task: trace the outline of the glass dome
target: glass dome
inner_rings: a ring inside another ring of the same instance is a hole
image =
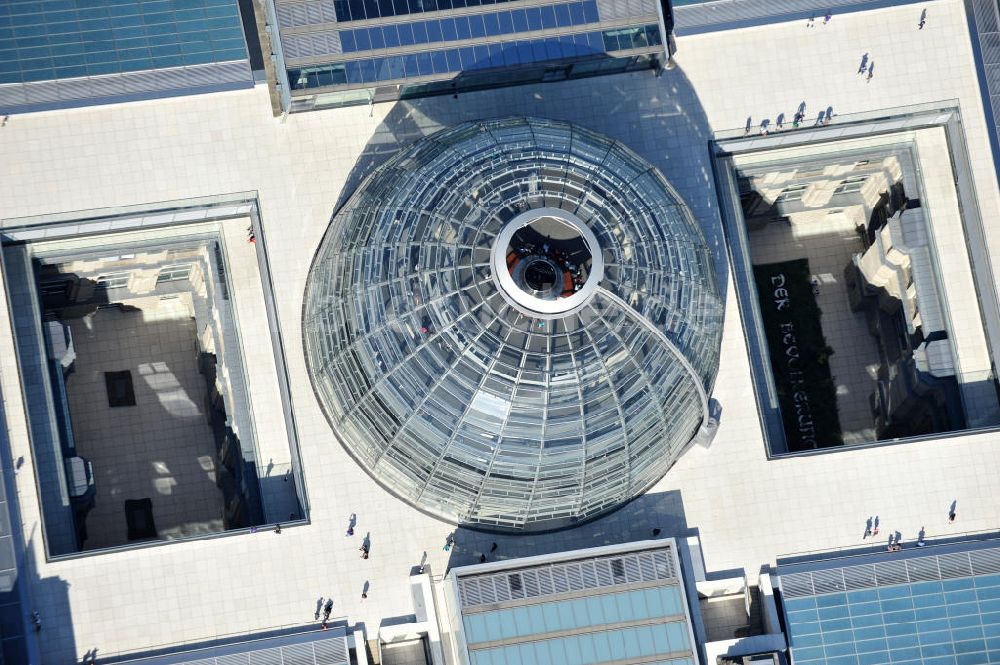
[[[687,208],[660,172],[619,142],[565,122],[520,117],[458,124],[405,147],[368,177],[337,213],[316,254],[307,282],[303,320],[305,353],[316,396],[344,447],[377,482],[418,508],[451,522],[491,529],[553,529],[597,515],[643,493],[666,473],[705,421],[719,356],[722,308],[707,244]]]

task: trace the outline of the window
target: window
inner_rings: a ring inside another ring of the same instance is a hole
[[[294,90],[349,84],[353,85],[418,76],[428,76],[448,72],[542,62],[606,52],[646,48],[661,44],[658,27],[652,24],[605,32],[595,31],[542,39],[476,44],[457,49],[421,50],[418,59],[409,54],[318,65],[300,69],[287,69],[287,75]],[[353,35],[355,51],[366,50],[383,43],[388,48],[413,45],[416,39],[431,39],[430,26],[435,26],[434,37],[440,36],[444,41],[472,38],[470,17],[423,22],[420,29],[427,28],[428,32],[416,34],[413,24],[383,27],[380,36],[375,30],[361,29],[340,32],[345,48],[350,46],[348,35]],[[593,71],[623,71],[627,67],[648,68],[648,62],[642,55],[628,59],[605,59],[600,67],[594,67]],[[522,72],[510,80],[527,80]],[[480,25],[476,23],[477,37]]]
[[[842,181],[839,186],[835,189],[834,194],[853,193],[859,192],[870,175],[859,175],[850,177]]]
[[[895,326],[896,338],[898,353],[904,353],[910,349],[909,331],[905,316],[905,312],[902,307],[891,316],[892,321]]]
[[[98,276],[95,280],[98,288],[103,289],[120,288],[124,288],[128,286],[131,273],[127,272],[110,273]]]
[[[181,266],[172,266],[161,269],[157,277],[157,284],[188,279],[189,279],[192,268],[193,267],[189,264]]]
[[[790,185],[785,188],[774,201],[776,203],[801,200],[805,191],[809,185],[804,183]]]
[[[39,289],[42,295],[65,295],[68,289],[70,283],[69,280],[62,279],[57,280],[41,282]]]

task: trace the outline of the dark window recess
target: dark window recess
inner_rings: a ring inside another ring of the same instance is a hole
[[[521,575],[517,573],[513,573],[508,576],[509,584],[512,593],[519,593],[522,589],[522,580]]]
[[[109,407],[124,407],[136,405],[136,399],[130,370],[123,370],[125,371],[105,372],[104,374],[107,396]]]
[[[218,243],[214,243],[214,253],[216,261],[217,273],[219,278],[221,289],[221,295],[224,300],[228,300],[229,298],[228,288],[224,263],[220,247]]]
[[[668,34],[672,32],[674,27],[674,19],[670,0],[660,0],[661,8],[664,20],[665,29]]]
[[[623,562],[621,559],[614,559],[610,561],[612,574],[616,581],[624,581],[625,576],[625,572]]]
[[[260,40],[253,8],[253,0],[238,0],[238,7],[243,27],[243,32],[247,47],[251,69],[255,71],[260,71],[264,69],[264,63]]]

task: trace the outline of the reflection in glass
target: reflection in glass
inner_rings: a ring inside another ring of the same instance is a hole
[[[500,528],[550,529],[605,512],[645,491],[661,477],[683,451],[703,420],[702,390],[710,391],[717,371],[722,309],[706,243],[686,207],[657,170],[618,142],[571,124],[537,119],[513,118],[457,125],[408,146],[375,171],[338,212],[315,257],[306,289],[303,328],[309,373],[321,405],[344,447],[378,482],[421,509],[450,521]],[[499,250],[517,284],[540,298],[569,298],[588,282],[595,253],[603,260],[603,277],[581,307],[544,318],[524,314],[502,291],[491,268],[491,253],[502,230],[522,212],[556,207],[580,220],[596,237],[596,248],[580,242],[577,234],[544,219],[526,227]]]

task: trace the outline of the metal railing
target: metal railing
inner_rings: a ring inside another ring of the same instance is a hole
[[[841,566],[849,566],[856,559],[877,554],[887,553],[887,537],[895,533],[895,529],[883,529],[878,537],[872,537],[871,543],[811,550],[806,550],[779,555],[775,559],[778,566],[825,561],[836,559],[845,561]],[[997,541],[996,545],[1000,546],[1000,531],[994,529],[951,533],[924,534],[925,546],[919,547],[919,551],[929,554],[940,552],[940,548],[952,546],[958,543]],[[902,552],[918,550],[917,539],[901,541]]]
[[[258,647],[264,647],[264,641],[319,632],[323,632],[319,620],[308,623],[283,624],[278,626],[263,627],[227,633],[216,633],[188,640],[159,643],[143,647],[139,650],[123,651],[110,651],[100,650],[97,655],[101,663],[128,662],[140,663],[145,659],[150,659],[166,655],[191,654],[192,658],[211,657],[211,654],[197,654],[201,651],[209,651],[215,648],[240,644],[252,645],[257,643]],[[332,628],[345,628],[349,627],[348,616],[333,617],[325,622]]]

